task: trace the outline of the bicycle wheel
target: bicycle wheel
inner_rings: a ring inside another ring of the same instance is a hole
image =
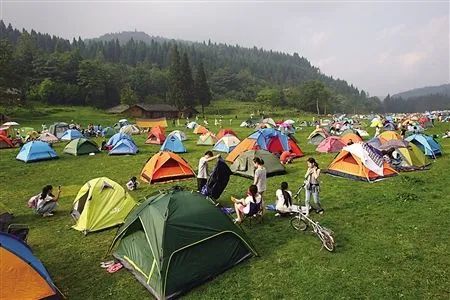
[[[320,235],[318,232],[318,235],[323,245],[328,251],[332,252],[334,249],[335,244],[334,239],[331,234],[327,231],[321,231]]]
[[[291,226],[296,230],[301,231],[305,231],[307,229],[308,225],[306,221],[302,219],[297,217],[293,217],[290,221]]]

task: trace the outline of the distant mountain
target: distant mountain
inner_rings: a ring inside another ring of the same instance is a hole
[[[110,33],[104,34],[97,38],[88,39],[85,41],[101,41],[105,42],[113,40],[118,40],[121,45],[126,44],[129,40],[133,39],[135,41],[141,41],[149,45],[152,41],[159,42],[167,42],[171,40],[171,39],[166,38],[158,36],[151,36],[144,32],[140,31],[124,31],[117,33]]]
[[[450,96],[450,84],[442,84],[444,85],[426,87],[414,89],[396,94],[391,96],[393,98],[398,98],[409,99],[409,98],[425,96],[432,95],[437,95]]]

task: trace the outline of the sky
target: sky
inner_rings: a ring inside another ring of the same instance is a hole
[[[131,30],[143,31],[149,34],[172,38],[197,41],[213,41],[250,47],[254,46],[291,53],[296,52],[305,57],[325,74],[343,79],[374,96],[383,96],[425,86],[438,85],[450,82],[450,23],[449,19],[450,1],[405,1],[401,0],[353,1],[311,1],[282,0],[276,1],[257,0],[245,1],[233,0],[189,1],[101,0],[0,0],[0,18],[18,28],[32,29],[70,39],[74,37],[91,38],[107,33]]]

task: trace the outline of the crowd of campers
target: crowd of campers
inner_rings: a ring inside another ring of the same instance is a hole
[[[149,128],[143,128],[124,119],[111,126],[89,124],[86,129],[73,122],[58,122],[38,130],[11,121],[0,126],[0,149],[19,147],[16,159],[27,163],[59,158],[51,144],[66,142],[63,152],[75,156],[106,152],[110,155],[136,155],[140,149],[132,136],[145,132],[147,136],[144,145],[158,145],[159,151],[143,163],[143,168],[124,185],[105,177],[93,178],[82,186],[73,201],[71,216],[75,224],[71,228],[87,234],[121,225],[108,250],[115,260],[101,265],[112,273],[125,266],[157,299],[175,298],[258,253],[239,225],[247,219],[261,217],[270,210],[279,217],[294,214],[293,194],[287,181],[283,181],[274,195],[266,194],[266,188],[271,176],[283,176],[287,173],[286,164],[295,163],[304,154],[294,133],[299,130],[312,130],[305,142],[315,145],[317,153],[337,153],[328,167],[321,169],[315,158],[309,157],[306,161],[307,171],[302,179],[305,194],[304,213],[315,212],[322,215],[325,211],[320,200],[320,178],[325,174],[369,182],[373,182],[395,176],[402,172],[429,169],[432,161],[443,154],[437,136],[426,135],[426,130],[436,122],[450,122],[449,111],[418,114],[370,115],[358,116],[336,115],[310,122],[289,119],[276,121],[270,118],[256,119],[253,115],[239,126],[255,128],[247,137],[239,137],[232,128],[219,127],[216,134],[206,122],[186,120],[185,128],[167,132],[167,120],[148,121]],[[43,265],[32,253],[26,242],[27,228],[14,226],[12,215],[0,207],[0,257],[0,299],[35,299],[63,297]],[[27,204],[38,216],[51,217],[57,209],[59,199],[65,188],[47,185],[29,199]],[[159,184],[197,178],[197,192],[187,191],[174,185],[138,204],[130,192],[139,188],[140,184]],[[231,199],[230,207],[224,207],[217,202],[233,175],[249,178],[251,182]],[[196,145],[205,149],[204,155],[198,158],[198,169],[194,169],[181,155],[189,151],[183,143],[188,139],[187,129],[197,136]],[[91,137],[104,138],[100,146]],[[376,133],[372,137],[367,131],[368,127]],[[446,138],[450,136],[447,130],[441,137]],[[276,199],[273,205],[270,199]]]

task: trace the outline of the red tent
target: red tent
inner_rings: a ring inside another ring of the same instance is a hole
[[[155,144],[162,145],[164,142],[166,138],[165,135],[164,128],[163,128],[159,126],[155,126],[154,128],[153,126],[149,133],[147,139],[145,143],[148,144]]]
[[[12,141],[10,139],[3,135],[0,135],[0,149],[5,148],[12,148],[15,146],[12,143]]]
[[[237,137],[237,135],[232,129],[228,128],[224,129],[220,129],[220,130],[216,136],[219,141],[223,136],[225,136],[226,134],[230,134]]]

